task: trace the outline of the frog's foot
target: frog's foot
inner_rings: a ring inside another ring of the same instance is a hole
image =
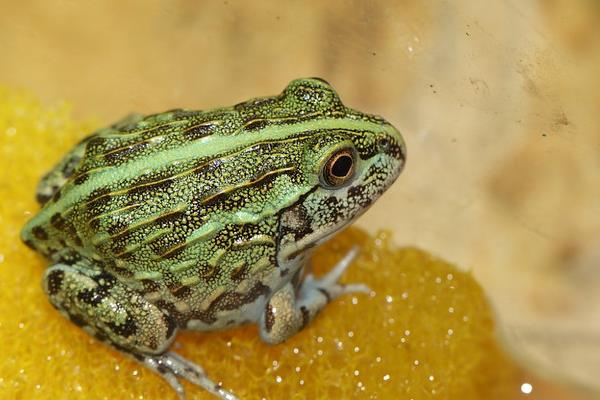
[[[180,399],[185,399],[185,392],[183,387],[178,378],[182,378],[203,388],[223,400],[237,400],[237,397],[231,393],[223,389],[220,385],[215,383],[206,375],[201,367],[172,352],[167,352],[160,355],[136,355],[135,358],[146,366],[162,376],[172,387],[177,393]]]
[[[371,290],[365,284],[342,284],[338,283],[339,278],[352,262],[358,253],[358,248],[354,247],[342,260],[338,262],[334,268],[323,277],[316,279],[312,274],[308,274],[302,282],[299,289],[295,290],[294,285],[290,282],[273,294],[267,304],[265,312],[261,317],[260,326],[260,332],[262,340],[271,344],[279,343],[287,339],[306,326],[329,302],[343,294],[360,292],[367,293]]]

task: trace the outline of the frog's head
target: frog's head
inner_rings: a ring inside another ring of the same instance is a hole
[[[293,206],[282,213],[281,222],[280,261],[289,261],[314,246],[327,240],[335,233],[347,226],[371,206],[394,182],[402,170],[405,163],[406,148],[402,136],[391,124],[379,117],[362,113],[344,106],[333,88],[321,79],[300,79],[292,82],[283,93],[286,98],[303,105],[306,115],[316,115],[304,130],[311,135],[303,145],[303,164],[301,168],[308,189]]]

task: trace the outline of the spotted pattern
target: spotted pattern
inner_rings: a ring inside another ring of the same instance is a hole
[[[133,114],[81,140],[40,182],[35,195],[43,208],[26,224],[21,235],[24,243],[53,262],[44,277],[44,287],[51,303],[75,324],[160,373],[181,393],[177,377],[186,378],[225,398],[224,389],[207,379],[198,367],[166,351],[179,329],[217,329],[264,320],[262,338],[276,344],[306,325],[324,305],[335,297],[325,287],[314,290],[319,300],[295,304],[293,295],[302,285],[303,268],[311,249],[357,218],[392,184],[404,165],[405,149],[399,132],[381,118],[345,107],[329,83],[319,79],[301,79],[291,82],[280,95],[249,100],[230,107],[201,111],[177,109],[151,115]],[[327,162],[342,152],[352,159],[354,175],[333,185]],[[275,314],[271,301],[278,298],[289,311]],[[281,320],[284,314],[293,315],[293,321]],[[273,296],[284,289],[286,296]]]

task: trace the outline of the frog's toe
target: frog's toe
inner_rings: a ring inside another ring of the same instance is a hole
[[[180,399],[185,399],[185,391],[182,385],[177,378],[177,375],[173,371],[168,368],[163,366],[161,356],[158,357],[154,356],[143,356],[139,358],[144,365],[159,374],[162,378],[166,380],[175,391]]]
[[[351,293],[365,293],[367,294],[371,292],[371,290],[367,285],[360,283],[354,283],[356,284],[352,284],[340,285],[342,290],[342,294]]]
[[[307,275],[302,284],[300,296],[303,297],[314,295],[313,293],[321,293],[327,298],[327,302],[343,294],[352,293],[370,293],[370,288],[364,284],[360,283],[346,284],[341,284],[338,282],[340,278],[345,271],[351,264],[359,253],[359,246],[354,246],[329,272],[322,277],[317,279],[311,274]]]
[[[221,385],[215,383],[208,377],[200,366],[184,358],[173,352],[168,352],[158,355],[142,355],[137,358],[146,366],[162,376],[172,387],[177,393],[180,399],[185,399],[185,392],[183,387],[178,378],[182,378],[187,380],[192,383],[201,387],[223,400],[237,400],[236,396],[222,388]]]
[[[357,256],[359,252],[359,246],[354,246],[327,274],[318,280],[321,285],[325,286],[337,284],[338,280],[345,271],[351,264]]]

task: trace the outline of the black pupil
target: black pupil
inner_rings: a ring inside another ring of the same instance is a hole
[[[352,158],[348,155],[342,155],[335,160],[331,168],[331,172],[333,176],[337,177],[342,178],[346,177],[349,173],[352,167],[352,162],[353,164]]]

